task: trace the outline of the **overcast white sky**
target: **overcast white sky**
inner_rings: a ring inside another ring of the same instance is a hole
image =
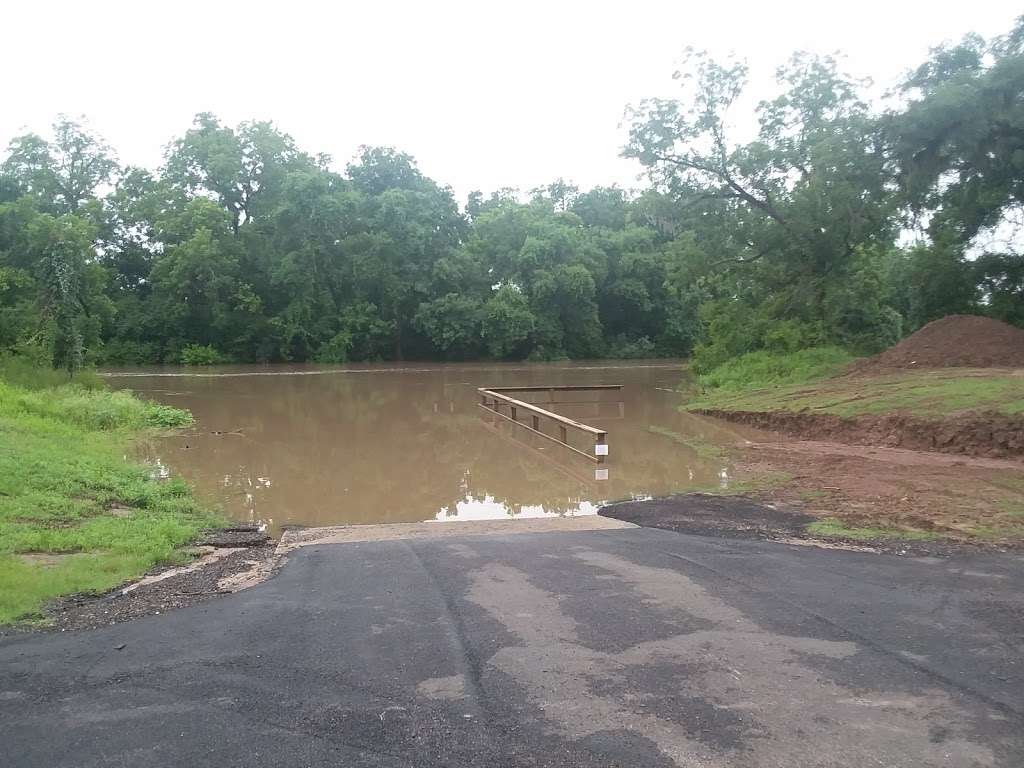
[[[634,187],[639,167],[618,157],[626,133],[621,125],[624,107],[645,97],[675,94],[671,75],[686,45],[745,56],[757,76],[754,95],[765,96],[774,69],[796,49],[846,53],[848,70],[887,87],[938,43],[974,31],[987,37],[1007,31],[1022,9],[1018,1],[980,0],[968,3],[866,0],[840,3],[776,0],[772,2],[599,2],[493,2],[289,1],[35,2],[8,3],[1,13],[0,156],[12,137],[26,130],[44,131],[57,113],[88,117],[89,123],[117,149],[122,162],[157,167],[167,142],[187,129],[195,112],[211,111],[230,123],[252,118],[273,120],[307,151],[329,153],[340,170],[362,144],[392,145],[416,156],[422,170],[463,197],[471,190],[515,186],[527,189],[561,176],[585,186],[614,183]]]

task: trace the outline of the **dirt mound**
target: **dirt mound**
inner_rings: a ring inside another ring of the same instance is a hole
[[[877,355],[854,364],[848,372],[860,374],[875,374],[904,370],[958,367],[988,368],[992,367],[1011,368],[1024,367],[1024,330],[987,317],[968,315],[951,315],[930,323],[889,349]]]

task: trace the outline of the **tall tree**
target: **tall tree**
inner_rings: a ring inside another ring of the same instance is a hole
[[[168,153],[164,174],[169,181],[179,184],[191,194],[208,194],[214,196],[229,213],[233,231],[237,234],[241,226],[257,215],[258,203],[281,178],[286,169],[298,163],[312,164],[312,160],[299,152],[290,136],[280,132],[269,122],[244,122],[234,129],[223,125],[211,113],[200,113],[194,120],[193,127],[171,145]]]
[[[49,141],[32,132],[13,139],[8,148],[8,155],[0,170],[18,183],[24,192],[35,197],[42,209],[56,214],[77,213],[85,202],[95,198],[98,189],[112,181],[118,169],[117,159],[112,150],[104,141],[78,122],[62,116],[53,125],[53,140]]]
[[[927,217],[932,235],[954,237],[963,244],[969,243],[982,229],[996,227],[1009,211],[1020,212],[1024,203],[1024,15],[1010,33],[989,43],[972,34],[956,45],[934,48],[930,58],[903,82],[902,93],[910,100],[905,109],[888,117],[887,136],[899,165],[899,179],[912,212]]]
[[[858,93],[858,83],[841,74],[835,59],[798,54],[777,73],[782,94],[758,105],[759,129],[755,139],[742,144],[729,140],[729,109],[737,102],[747,83],[747,67],[741,62],[718,63],[701,53],[688,52],[688,71],[676,73],[687,94],[683,100],[652,99],[633,111],[630,140],[623,153],[644,163],[655,186],[676,200],[678,206],[700,214],[692,226],[705,239],[711,230],[721,268],[737,271],[754,267],[758,278],[752,282],[739,273],[718,307],[744,312],[757,305],[772,319],[801,321],[808,328],[819,326],[829,313],[830,285],[860,270],[861,254],[876,245],[890,243],[893,236],[893,203],[887,185],[887,162],[874,120]],[[884,344],[892,317],[883,311],[875,319],[879,334],[868,346]],[[841,327],[834,329],[837,337],[846,332]]]

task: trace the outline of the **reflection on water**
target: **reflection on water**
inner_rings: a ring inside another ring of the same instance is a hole
[[[214,370],[168,369],[112,374],[112,384],[194,412],[196,424],[190,431],[143,446],[156,474],[181,473],[236,520],[268,523],[273,531],[285,525],[437,521],[594,514],[603,502],[662,495],[692,488],[729,487],[729,468],[694,445],[735,442],[743,437],[735,427],[678,412],[679,397],[673,390],[681,380],[680,364],[661,361],[643,363],[396,366],[223,368]],[[546,408],[607,431],[611,455],[600,466],[478,407],[477,386],[567,385],[624,384],[621,391],[577,392]]]

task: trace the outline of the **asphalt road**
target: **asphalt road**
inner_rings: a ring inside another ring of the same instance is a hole
[[[923,559],[684,535],[664,530],[627,530],[320,545],[297,551],[276,578],[249,590],[175,612],[88,632],[10,637],[0,642],[0,766],[631,766],[952,766],[1024,766],[1024,557],[1015,554]]]

